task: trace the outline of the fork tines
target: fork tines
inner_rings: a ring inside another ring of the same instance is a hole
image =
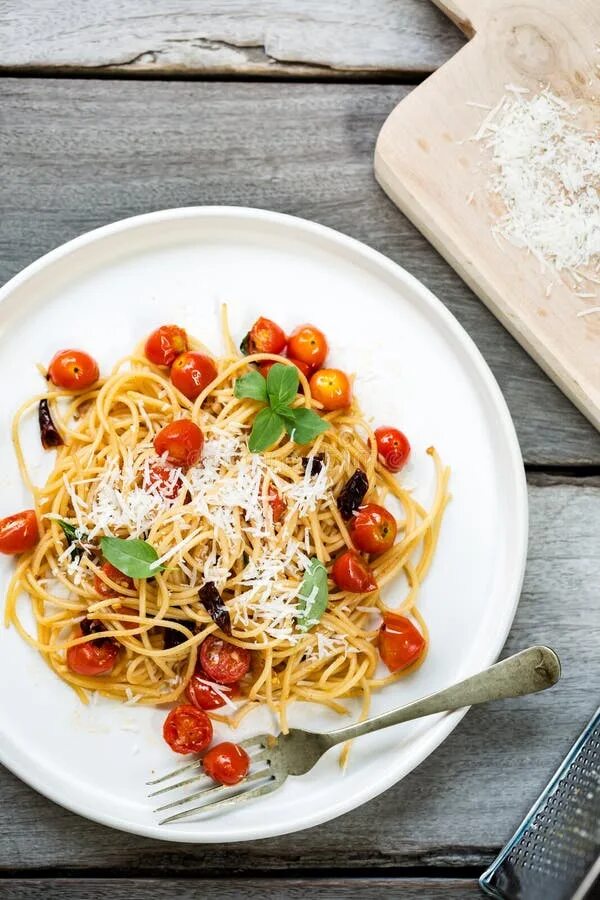
[[[161,812],[186,805],[196,800],[202,801],[190,809],[186,809],[161,820],[159,824],[165,824],[182,819],[200,811],[213,810],[232,803],[245,801],[269,792],[279,785],[279,781],[269,766],[271,751],[268,744],[273,743],[273,738],[269,735],[259,735],[240,742],[240,746],[244,747],[250,756],[250,774],[237,784],[230,786],[217,784],[202,771],[202,761],[198,760],[160,777],[148,782],[148,787],[168,782],[184,773],[191,773],[195,770],[201,770],[195,774],[151,792],[148,796],[153,797],[181,789],[195,783],[198,789],[192,793],[157,808],[154,812]]]

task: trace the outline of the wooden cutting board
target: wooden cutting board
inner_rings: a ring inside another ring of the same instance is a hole
[[[585,415],[600,429],[600,312],[578,318],[577,313],[600,304],[600,285],[595,285],[596,299],[583,298],[557,278],[548,297],[549,274],[542,275],[538,259],[502,239],[498,243],[489,227],[498,216],[498,201],[486,186],[494,165],[490,151],[472,139],[486,115],[484,107],[494,107],[505,93],[507,83],[530,89],[530,98],[546,86],[572,105],[587,104],[594,118],[600,107],[600,0],[434,0],[471,39],[469,43],[397,106],[380,131],[375,154],[375,171],[378,182],[398,206],[410,218],[527,351]]]

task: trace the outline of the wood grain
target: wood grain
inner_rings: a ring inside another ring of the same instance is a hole
[[[122,75],[231,75],[244,76],[332,78],[349,75],[371,77],[429,73],[444,62],[465,43],[455,27],[427,0],[305,0],[301,5],[293,0],[264,0],[259,5],[241,1],[191,0],[184,4],[175,0],[107,0],[101,4],[83,3],[78,0],[38,0],[30,4],[9,0],[3,3],[0,21],[0,67],[5,71],[112,73]]]
[[[600,86],[600,71],[597,65],[597,40],[600,33],[600,14],[596,0],[526,0],[518,5],[508,0],[452,0],[453,15],[462,14],[477,30],[476,37],[441,70],[398,105],[385,124],[377,142],[375,169],[380,184],[580,410],[600,429],[600,315],[578,316],[599,303],[600,293],[592,283],[572,287],[551,271],[541,272],[539,259],[508,242],[497,240],[489,225],[498,219],[498,199],[486,188],[493,168],[490,152],[471,140],[487,112],[468,104],[474,101],[491,109],[500,102],[507,84],[516,84],[536,95],[543,84],[569,104],[587,107],[595,122],[596,95]],[[549,284],[553,284],[550,297],[545,293]]]
[[[372,155],[377,133],[389,112],[411,88],[388,85],[333,85],[69,80],[3,79],[0,100],[0,157],[5,162],[0,187],[0,281],[6,280],[33,259],[79,233],[120,218],[160,208],[198,204],[235,204],[270,208],[314,219],[366,242],[409,269],[439,296],[472,336],[497,377],[514,417],[526,462],[537,464],[600,464],[600,437],[550,382],[373,182]]]
[[[38,795],[4,769],[0,774],[0,788],[5,814],[0,836],[0,871],[8,875],[57,871],[74,874],[85,871],[101,875],[116,869],[130,876],[202,871],[206,876],[219,871],[250,874],[300,871],[307,868],[334,870],[424,865],[437,866],[485,866],[509,837],[596,708],[600,685],[600,671],[595,663],[600,642],[600,550],[597,539],[600,516],[600,483],[562,484],[546,477],[543,484],[529,485],[531,517],[530,550],[523,595],[507,646],[506,655],[533,643],[547,643],[555,648],[563,661],[563,679],[557,687],[542,694],[473,709],[442,746],[401,783],[359,809],[334,821],[301,833],[247,844],[204,847],[170,844],[123,834],[83,820]]]

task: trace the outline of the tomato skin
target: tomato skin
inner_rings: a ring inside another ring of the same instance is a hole
[[[219,708],[225,705],[225,701],[206,681],[208,680],[203,672],[197,670],[191,677],[186,688],[186,694],[190,703],[198,708],[206,710],[211,710]],[[230,690],[227,692],[228,697],[232,698],[239,696],[239,691],[236,685],[232,685]]]
[[[145,346],[145,354],[149,361],[155,365],[165,367],[170,367],[177,357],[182,353],[188,350],[189,345],[186,331],[176,325],[164,325],[152,332],[147,339]]]
[[[132,589],[134,585],[133,579],[121,572],[106,560],[101,566],[101,570],[106,577],[124,589]],[[111,598],[121,596],[120,594],[102,580],[98,575],[94,575],[94,588],[97,594],[104,598]]]
[[[176,498],[182,486],[181,478],[178,476],[174,478],[172,473],[177,472],[178,467],[172,465],[168,462],[159,459],[149,463],[148,476],[148,481],[150,486],[155,486],[159,494],[166,500],[172,500]]]
[[[261,316],[254,324],[248,334],[246,339],[247,349],[249,354],[263,353],[271,353],[277,355],[281,355],[285,349],[287,341],[285,333],[276,323],[269,319]]]
[[[376,429],[374,433],[376,439],[378,454],[381,460],[387,469],[392,472],[399,472],[403,467],[407,461],[411,450],[410,444],[404,433],[393,427],[389,426],[383,426]]]
[[[311,366],[307,363],[301,360],[294,358],[289,357],[289,361],[294,364],[305,377],[309,380],[313,370]]]
[[[83,351],[72,349],[58,351],[51,361],[48,370],[48,377],[55,386],[69,390],[83,390],[94,384],[99,378],[99,368],[97,363],[90,355]]]
[[[200,649],[200,664],[209,679],[218,683],[228,685],[236,683],[249,671],[251,660],[250,650],[232,644],[210,633],[203,642]]]
[[[217,376],[217,370],[212,358],[195,351],[188,351],[178,356],[171,368],[171,379],[174,386],[185,396],[191,400],[195,400],[202,392]]]
[[[68,668],[74,673],[84,676],[95,676],[107,674],[113,669],[119,654],[119,645],[112,639],[101,638],[67,648],[66,659]],[[82,634],[80,628],[77,633],[72,636],[78,637]]]
[[[276,523],[280,521],[284,515],[288,505],[272,483],[269,486],[267,493],[267,500],[271,509],[273,522]]]
[[[198,462],[201,457],[204,444],[204,436],[202,430],[189,419],[181,419],[168,424],[159,432],[154,441],[154,449],[159,456],[167,455],[167,462],[172,465],[189,467]]]
[[[12,515],[0,520],[0,553],[12,555],[28,551],[35,547],[39,540],[39,529],[35,511],[30,509]]]
[[[388,510],[377,504],[367,504],[360,507],[351,522],[351,537],[354,544],[361,551],[373,554],[380,554],[386,551],[393,545],[397,531],[396,520]]]
[[[325,360],[329,348],[324,334],[314,326],[309,324],[305,324],[298,327],[293,331],[288,340],[288,355],[295,361],[297,360],[306,364],[313,370],[321,366]]]
[[[345,373],[336,369],[320,369],[310,377],[310,387],[313,398],[322,404],[325,410],[331,411],[345,408],[349,406],[352,400],[352,392],[350,382]]]
[[[202,761],[205,772],[214,780],[224,785],[234,785],[241,781],[247,774],[250,766],[250,760],[248,755],[242,747],[232,742],[223,742],[208,750]]]
[[[408,618],[394,613],[386,613],[379,634],[378,645],[381,658],[391,672],[399,671],[408,667],[418,660],[424,651],[426,642],[422,634]]]
[[[163,725],[163,736],[166,742],[173,751],[181,754],[202,753],[209,745],[213,736],[213,729],[211,721],[204,711],[191,705],[182,705],[170,711]]]
[[[377,589],[377,583],[373,574],[367,565],[355,551],[347,550],[337,557],[333,565],[331,573],[333,580],[340,589],[356,593],[368,593]]]

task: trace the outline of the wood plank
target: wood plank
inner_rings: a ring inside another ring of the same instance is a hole
[[[0,890],[12,900],[96,900],[153,900],[157,897],[181,900],[195,900],[199,897],[223,900],[237,900],[241,897],[265,900],[299,900],[311,893],[323,900],[362,900],[366,897],[400,898],[408,900],[468,900],[482,897],[476,880],[454,879],[359,878],[313,879],[228,879],[224,880],[196,879],[177,880],[171,879],[11,879],[0,881]]]
[[[314,219],[361,239],[406,267],[436,293],[471,334],[499,380],[514,418],[526,462],[538,464],[600,464],[600,436],[558,391],[425,240],[396,209],[374,182],[371,160],[378,130],[392,108],[411,88],[388,85],[339,85],[4,79],[0,101],[0,153],[5,163],[0,189],[0,281],[4,281],[33,259],[79,233],[117,219],[159,208],[200,204],[236,204],[274,209]]]
[[[177,0],[108,0],[100,5],[68,0],[42,0],[24,5],[18,0],[4,2],[0,27],[0,69],[7,71],[112,73],[122,75],[233,75],[244,76],[332,78],[348,76],[375,77],[426,73],[438,67],[463,45],[464,39],[448,19],[427,0],[304,0],[300,7],[294,0],[264,0],[259,4],[240,1],[226,4],[212,0],[193,0],[183,5]]]
[[[0,870],[8,874],[57,870],[73,874],[92,868],[98,876],[115,868],[130,875],[197,872],[199,865],[205,875],[217,872],[285,872],[291,870],[385,868],[412,865],[453,866],[486,866],[511,834],[594,711],[600,689],[600,670],[594,664],[600,639],[600,551],[597,538],[600,515],[600,481],[565,485],[548,478],[543,485],[530,485],[531,523],[530,552],[522,600],[504,653],[508,654],[535,642],[547,643],[556,648],[563,662],[563,682],[545,694],[473,709],[445,743],[415,771],[389,791],[352,813],[302,833],[245,844],[200,846],[170,844],[120,833],[81,819],[39,796],[5,770],[0,772],[0,793],[6,813],[0,835]]]

